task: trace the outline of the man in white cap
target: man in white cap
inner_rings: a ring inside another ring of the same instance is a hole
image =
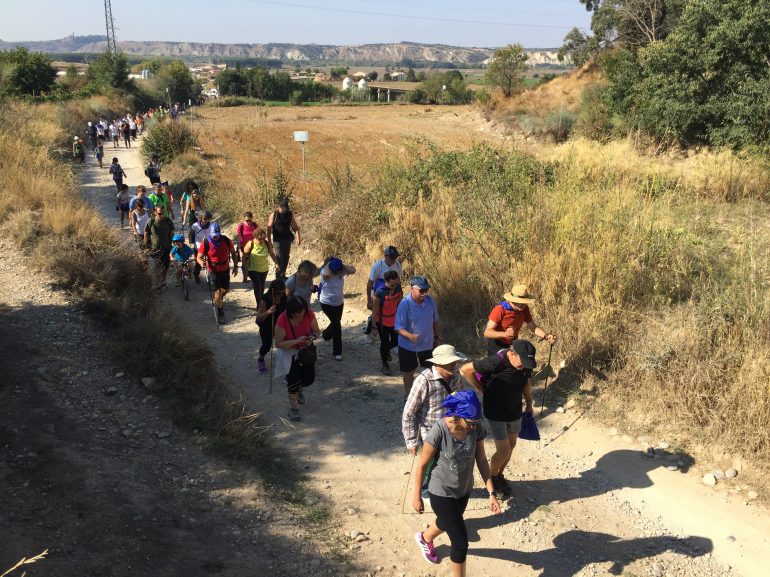
[[[449,394],[466,388],[457,370],[457,363],[468,359],[465,355],[456,351],[454,346],[445,343],[432,350],[432,357],[428,360],[434,365],[425,369],[415,377],[404,407],[402,415],[402,431],[407,449],[412,455],[416,454],[419,445],[418,434],[420,439],[424,438],[436,422],[440,419],[444,412],[442,404]]]
[[[483,334],[487,340],[487,350],[489,354],[494,354],[499,350],[509,348],[514,340],[518,339],[521,327],[525,324],[536,337],[547,340],[551,345],[558,339],[554,333],[549,333],[535,323],[532,317],[528,305],[534,303],[534,297],[529,292],[527,285],[523,284],[517,284],[512,287],[511,291],[503,295],[503,301],[496,305],[490,313],[486,327]]]

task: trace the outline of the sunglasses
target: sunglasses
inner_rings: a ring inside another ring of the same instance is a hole
[[[424,295],[428,293],[429,292],[429,288],[425,288],[427,289],[417,289],[419,293],[419,294]]]
[[[470,421],[464,418],[462,419],[465,425],[465,427],[472,430],[478,428],[479,425],[479,421]]]

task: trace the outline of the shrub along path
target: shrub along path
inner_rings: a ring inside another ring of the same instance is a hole
[[[705,469],[667,448],[663,440],[634,439],[614,434],[568,408],[562,413],[549,413],[540,423],[543,443],[519,442],[506,475],[515,482],[514,496],[498,517],[489,516],[481,491],[474,493],[466,516],[471,540],[468,574],[541,576],[620,574],[720,575],[725,572],[746,577],[763,575],[763,557],[769,547],[770,521],[755,500],[745,506],[748,487],[741,487],[741,476],[710,489],[700,482]],[[254,298],[251,289],[233,278],[233,290],[226,300],[227,325],[216,327],[205,287],[194,287],[189,303],[171,286],[160,296],[171,322],[180,322],[212,347],[221,369],[238,388],[253,409],[264,412],[273,440],[306,470],[312,488],[327,496],[332,515],[323,530],[346,543],[353,552],[354,565],[333,564],[332,574],[382,571],[385,575],[442,575],[448,573],[448,541],[440,537],[437,550],[444,561],[434,572],[428,574],[411,536],[431,519],[429,515],[415,516],[402,501],[414,462],[403,447],[399,424],[403,393],[400,378],[380,376],[377,349],[361,332],[366,313],[363,295],[349,295],[343,320],[344,361],[333,361],[330,344],[320,343],[316,383],[306,391],[307,403],[302,410],[302,421],[293,425],[284,419],[288,408],[284,387],[277,381],[269,394],[269,377],[256,372],[256,353],[260,340],[253,320]],[[92,166],[83,194],[101,208],[110,227],[116,222],[112,185],[106,172]],[[137,148],[118,154],[132,188],[145,180]],[[310,242],[292,252],[292,267],[302,258],[321,260]],[[371,263],[354,263],[363,276]],[[323,328],[326,319],[319,312],[319,322]],[[647,454],[647,444],[658,449]],[[365,537],[350,537],[358,531]]]

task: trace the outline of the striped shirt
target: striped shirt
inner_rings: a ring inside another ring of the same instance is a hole
[[[441,406],[448,394],[446,388],[442,382],[447,383],[439,374],[435,367],[429,367],[416,376],[405,404],[402,416],[402,432],[408,449],[416,448],[418,444],[418,427],[420,436],[423,440],[434,424],[443,416],[445,409]],[[447,384],[452,392],[456,392],[465,388],[462,378],[457,371]]]

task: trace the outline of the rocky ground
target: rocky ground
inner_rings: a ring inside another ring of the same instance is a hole
[[[170,316],[211,345],[221,369],[271,427],[270,435],[307,474],[311,485],[333,512],[323,538],[343,542],[349,553],[345,559],[301,528],[281,504],[268,500],[253,472],[203,451],[194,433],[174,428],[163,415],[163,403],[136,383],[116,375],[130,371],[100,348],[99,331],[59,293],[50,291],[43,283],[20,283],[31,276],[17,260],[5,259],[0,275],[5,287],[20,287],[14,292],[4,291],[3,330],[2,445],[6,454],[0,470],[0,493],[11,496],[0,517],[1,542],[13,544],[0,558],[5,565],[45,548],[52,550],[44,574],[70,575],[74,566],[87,574],[201,574],[215,571],[230,575],[380,574],[396,577],[449,575],[448,562],[432,567],[420,558],[411,536],[431,519],[412,513],[403,498],[412,481],[413,459],[405,453],[399,429],[403,392],[399,378],[379,375],[376,347],[360,332],[366,315],[361,294],[348,294],[344,323],[344,361],[333,361],[329,344],[319,344],[318,379],[308,392],[300,423],[287,422],[285,390],[256,371],[257,334],[253,319],[254,298],[248,286],[236,282],[226,304],[227,325],[216,327],[205,290],[197,286],[186,303],[172,286],[160,298]],[[473,494],[466,517],[471,538],[468,574],[555,577],[605,575],[725,576],[763,576],[770,522],[736,467],[736,478],[715,479],[714,488],[701,482],[711,468],[669,448],[664,440],[628,437],[591,423],[577,408],[554,398],[540,423],[543,442],[520,442],[507,472],[516,489],[499,516],[489,516],[480,490]],[[115,223],[111,181],[92,165],[84,177],[84,195]],[[139,155],[121,150],[119,156],[132,186],[142,181]],[[294,250],[293,258],[315,257],[312,245]],[[447,558],[448,541],[439,538],[437,552]],[[363,276],[370,263],[355,263]]]

